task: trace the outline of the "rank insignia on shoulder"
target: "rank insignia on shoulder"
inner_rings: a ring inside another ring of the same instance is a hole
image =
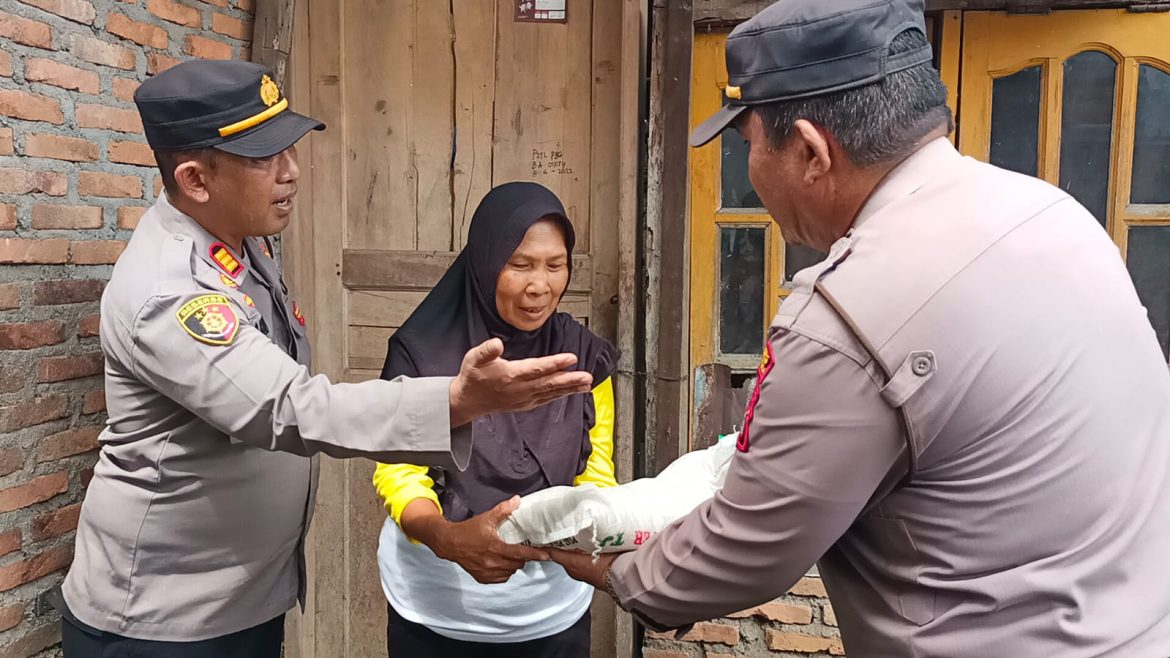
[[[227,274],[233,278],[238,278],[243,272],[245,268],[223,243],[217,242],[211,245],[209,249],[209,253],[213,261]]]
[[[218,294],[206,294],[198,296],[183,304],[176,313],[177,319],[184,330],[195,339],[211,345],[230,345],[239,331],[239,320],[231,303],[226,296]]]
[[[225,274],[221,274],[220,279],[223,284],[233,289],[238,288],[238,284],[230,277]]]
[[[762,385],[765,379],[775,366],[775,360],[771,343],[767,342],[764,347],[764,351],[753,390],[746,407],[743,428],[740,432],[737,441],[737,449],[741,452],[748,452],[750,445],[750,432],[755,410],[760,398]]]
[[[292,303],[293,313],[295,318],[303,328],[306,324],[306,320],[297,303],[295,301]]]

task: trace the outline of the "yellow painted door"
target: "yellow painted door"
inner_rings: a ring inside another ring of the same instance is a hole
[[[1170,37],[1170,14],[1098,10],[1057,12],[1045,16],[971,12],[963,16],[962,83],[960,91],[959,149],[968,155],[1047,180],[1070,193],[1092,212],[1120,249],[1166,356],[1170,351]]]

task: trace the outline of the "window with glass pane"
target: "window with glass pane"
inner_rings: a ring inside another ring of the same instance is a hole
[[[1127,255],[1127,265],[1142,303],[1146,308],[1164,355],[1170,362],[1170,226],[1134,226],[1129,229]]]
[[[1036,176],[1038,171],[1040,105],[1042,69],[1038,64],[1002,78],[995,79],[993,83],[990,156],[991,164],[1020,173]]]
[[[719,352],[725,355],[755,355],[761,352],[764,335],[764,303],[766,255],[766,229],[762,227],[719,226],[718,276],[719,284],[718,322]]]
[[[1170,204],[1170,74],[1148,65],[1141,65],[1139,72],[1132,180],[1130,204]]]
[[[1117,65],[1111,57],[1099,51],[1086,51],[1069,58],[1064,65],[1059,186],[1089,210],[1103,226],[1107,225],[1111,146],[1113,129],[1114,95]]]
[[[753,209],[762,208],[762,203],[752,187],[748,175],[748,160],[749,148],[748,143],[735,129],[728,129],[721,136],[721,199],[723,208],[748,208]]]

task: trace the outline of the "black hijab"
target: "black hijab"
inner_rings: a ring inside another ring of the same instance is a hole
[[[567,352],[578,355],[576,369],[593,373],[595,385],[611,375],[616,361],[616,349],[565,313],[554,313],[540,328],[525,333],[504,322],[495,304],[497,277],[534,223],[547,218],[555,220],[565,237],[567,253],[572,254],[576,235],[561,202],[550,190],[536,183],[514,182],[493,188],[478,206],[471,223],[466,247],[426,298],[390,340],[381,378],[455,376],[468,349],[496,336],[504,341],[506,359],[513,360]],[[433,473],[446,517],[456,522],[487,510],[513,495],[523,495],[555,485],[568,485],[583,469],[592,448],[588,437],[594,414],[591,395],[576,394],[527,412],[491,414],[473,421],[473,456],[466,472]]]

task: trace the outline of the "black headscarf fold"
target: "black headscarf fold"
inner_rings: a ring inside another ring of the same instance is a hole
[[[611,375],[616,361],[616,349],[565,313],[555,313],[538,329],[527,332],[512,327],[501,317],[495,303],[497,277],[534,223],[547,218],[556,221],[565,237],[570,266],[576,236],[562,204],[552,192],[539,184],[519,182],[500,185],[489,192],[473,215],[466,247],[419,307],[389,341],[382,378],[456,375],[467,350],[493,337],[503,339],[506,359],[513,360],[563,353],[577,354],[576,369],[593,373],[595,385]],[[527,412],[493,414],[474,420],[472,459],[466,472],[435,473],[445,515],[456,522],[482,512],[513,495],[524,495],[551,486],[569,484],[583,469],[591,449],[588,435],[593,413],[591,396],[576,394]]]

